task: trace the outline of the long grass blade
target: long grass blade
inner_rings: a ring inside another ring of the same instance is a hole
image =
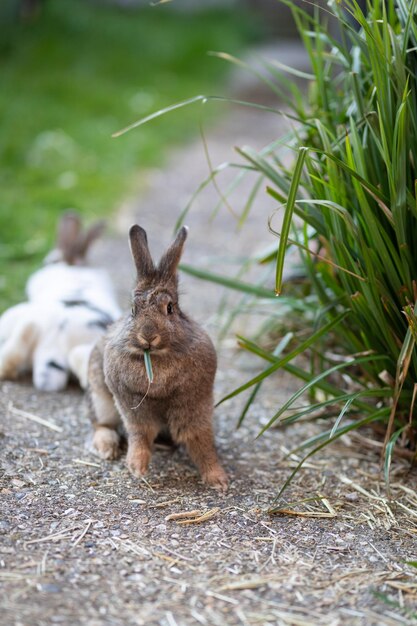
[[[385,452],[384,469],[384,474],[386,489],[388,494],[390,494],[390,471],[392,459],[392,456],[396,442],[400,436],[405,430],[409,429],[409,424],[406,424],[393,433],[389,441],[386,446]]]
[[[228,394],[219,401],[216,406],[237,395],[256,384],[262,381],[276,371],[294,359],[298,355],[306,350],[323,336],[339,325],[342,320],[346,317],[346,312],[341,314],[314,333],[306,340],[300,344],[297,348],[290,352],[284,357],[277,360],[273,357],[274,362],[271,366],[247,382]]]
[[[313,378],[304,385],[288,400],[260,431],[257,436],[258,438],[277,421],[286,410],[300,397],[317,384],[315,383],[325,378],[326,378],[339,371],[345,369],[371,361],[377,361],[386,360],[385,355],[372,355],[370,356],[357,358],[334,366],[322,372]]]
[[[276,265],[275,294],[279,296],[282,289],[282,280],[285,254],[296,198],[297,191],[299,186],[304,163],[308,148],[300,147],[299,153],[295,167],[293,176],[289,192],[281,231],[281,235],[278,249]]]
[[[240,428],[245,418],[247,413],[254,401],[256,397],[262,386],[263,381],[259,381],[254,387],[244,407],[238,420],[236,428]],[[294,334],[290,332],[286,334],[276,347],[273,352],[273,356],[277,358],[286,348],[292,339]]]
[[[145,367],[149,383],[152,383],[154,378],[151,359],[150,352],[149,350],[144,350],[144,359]]]
[[[273,291],[261,286],[254,285],[238,280],[204,270],[185,264],[180,264],[179,269],[184,272],[197,278],[219,284],[234,290],[254,295],[263,298],[271,299],[275,297]]]
[[[356,430],[363,426],[382,419],[386,417],[388,409],[384,408],[375,411],[371,414],[364,418],[356,421],[340,429],[329,439],[317,446],[304,457],[297,465],[283,485],[274,500],[274,503],[278,501],[293,479],[307,460],[321,450],[345,434],[353,430]]]

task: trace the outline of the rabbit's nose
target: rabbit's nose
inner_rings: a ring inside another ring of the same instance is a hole
[[[159,344],[161,340],[160,336],[158,335],[157,334],[149,337],[145,337],[143,334],[139,334],[138,333],[137,338],[141,347],[141,348],[146,350],[152,347],[157,347]]]
[[[150,346],[153,347],[157,347],[160,343],[161,339],[160,335],[156,335],[149,339]]]
[[[137,337],[137,339],[141,348],[147,350],[145,349],[149,349],[150,345],[150,343],[147,338],[145,338],[142,334],[138,334]]]

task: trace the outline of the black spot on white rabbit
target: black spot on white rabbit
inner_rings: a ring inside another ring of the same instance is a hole
[[[86,255],[92,243],[102,232],[105,223],[99,221],[87,230],[83,230],[80,217],[75,212],[66,212],[59,221],[56,246],[45,259],[45,265],[30,277],[26,286],[28,301],[7,309],[0,318],[0,379],[15,379],[25,372],[32,371],[34,387],[43,391],[58,391],[65,388],[71,372],[76,375],[82,387],[86,386],[88,360],[92,347],[109,325],[121,314],[110,279],[106,271],[100,268],[94,268],[86,266]]]

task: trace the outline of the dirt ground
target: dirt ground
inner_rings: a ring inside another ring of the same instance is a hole
[[[278,374],[266,386],[240,430],[235,429],[242,402],[240,398],[221,405],[216,411],[216,436],[220,456],[230,476],[230,490],[223,496],[201,485],[195,469],[181,449],[156,448],[147,481],[131,478],[122,461],[104,462],[92,455],[85,445],[90,431],[82,392],[74,386],[62,394],[36,393],[29,381],[1,383],[0,418],[2,453],[0,547],[1,624],[13,626],[76,625],[158,625],[162,626],[215,625],[389,625],[417,623],[417,570],[405,562],[417,560],[417,475],[404,460],[395,460],[392,481],[392,499],[388,499],[380,473],[378,450],[365,434],[348,436],[325,453],[307,461],[279,504],[302,515],[267,513],[273,499],[298,459],[286,453],[316,428],[306,424],[271,430],[255,441],[260,428],[299,384],[286,375]],[[151,248],[157,256],[169,242],[176,217],[208,170],[202,144],[199,140],[173,153],[165,168],[140,174],[146,184],[139,199],[126,202],[108,237],[95,250],[94,263],[109,267],[116,282],[122,304],[127,305],[134,275],[126,238],[127,227],[135,220],[148,230]],[[190,230],[184,261],[214,270],[236,270],[240,258],[272,243],[266,220],[273,207],[262,193],[243,231],[237,233],[235,219],[224,207],[214,221],[208,218],[219,197],[211,186],[198,200],[187,220]],[[230,147],[238,143],[261,147],[284,131],[280,117],[236,108],[227,115],[219,127],[207,132],[213,164],[235,159]],[[183,308],[200,320],[215,338],[222,322],[216,312],[224,292],[218,287],[183,276]],[[219,363],[215,397],[219,398],[259,370],[260,364],[237,351],[232,331],[218,347]],[[250,182],[244,183],[231,198],[232,207],[242,207]],[[174,513],[197,511],[192,519],[166,519]],[[236,321],[234,331],[247,332],[247,318]],[[308,499],[295,507],[292,502]]]

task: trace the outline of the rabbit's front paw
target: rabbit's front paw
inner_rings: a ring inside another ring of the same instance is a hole
[[[126,463],[129,470],[133,475],[139,478],[143,477],[147,472],[151,457],[151,453],[148,449],[144,448],[139,448],[137,447],[132,450],[130,448],[127,455]]]
[[[115,430],[105,427],[98,427],[94,433],[93,442],[93,446],[100,457],[105,460],[111,460],[115,459],[119,456],[120,448],[120,439],[119,435]]]
[[[220,465],[218,465],[204,473],[202,477],[203,481],[211,487],[221,492],[226,492],[228,488],[228,478],[226,473]]]

